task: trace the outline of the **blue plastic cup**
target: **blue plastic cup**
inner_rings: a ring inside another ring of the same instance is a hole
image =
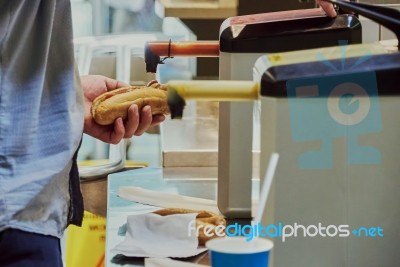
[[[209,250],[212,267],[267,267],[268,265],[270,252],[273,247],[273,242],[264,238],[255,238],[250,241],[246,241],[247,237],[225,237],[223,238],[216,238],[211,240],[206,243],[206,246]]]

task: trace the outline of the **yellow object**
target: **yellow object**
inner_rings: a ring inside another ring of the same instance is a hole
[[[344,45],[331,47],[318,48],[306,50],[286,52],[282,53],[271,53],[266,55],[269,61],[273,66],[280,65],[286,65],[317,61],[328,61],[340,58],[360,57],[365,56],[384,54],[388,53],[391,47],[393,47],[393,42],[386,45],[376,42],[377,43],[365,44]]]
[[[78,161],[78,166],[83,167],[92,166],[96,166],[106,164],[112,162],[108,159],[98,159],[94,160],[88,160]],[[139,162],[127,160],[125,162],[125,166],[128,167],[148,167],[148,163],[144,162]]]
[[[255,100],[259,98],[259,84],[252,81],[234,81],[228,80],[224,81],[220,80],[202,80],[190,81],[172,80],[167,83],[168,88],[176,91],[180,97],[186,100],[194,99],[192,100],[219,101],[232,101]]]
[[[105,247],[106,225],[106,220],[103,216],[98,216],[89,212],[85,211],[82,227],[71,225],[68,228],[66,238],[66,253],[65,255],[66,267],[79,267],[83,266],[88,267],[105,267]]]

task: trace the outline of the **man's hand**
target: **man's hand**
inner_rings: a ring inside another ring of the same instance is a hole
[[[317,4],[321,5],[320,6],[325,12],[329,17],[336,17],[337,13],[332,4],[323,0],[317,0]]]
[[[142,135],[149,127],[154,126],[160,123],[165,119],[164,115],[152,115],[150,106],[143,107],[141,111],[138,110],[138,106],[134,104],[129,109],[127,118],[124,122],[121,118],[116,119],[113,125],[106,126],[98,125],[93,119],[90,110],[93,100],[101,94],[121,87],[128,86],[128,85],[122,82],[99,75],[86,75],[81,77],[81,82],[84,94],[85,113],[84,118],[84,133],[92,136],[106,143],[116,144],[120,142],[122,138],[131,138],[133,135],[138,136]]]

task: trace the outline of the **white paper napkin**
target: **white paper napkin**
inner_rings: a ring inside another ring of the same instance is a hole
[[[114,248],[110,252],[132,257],[152,257],[156,258],[173,257],[188,257],[196,255],[207,250],[203,247],[198,247],[198,239],[195,233],[195,229],[188,226],[191,222],[195,221],[197,214],[178,214],[163,216],[152,213],[147,214],[131,215],[127,216],[126,232],[125,239]]]

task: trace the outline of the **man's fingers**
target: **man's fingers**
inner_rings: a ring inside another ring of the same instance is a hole
[[[135,133],[136,136],[139,136],[143,134],[150,126],[152,122],[151,106],[144,106],[140,112],[140,121],[137,129]]]
[[[108,139],[103,141],[113,144],[118,144],[122,138],[131,138],[133,135],[138,136],[142,135],[149,127],[157,125],[166,119],[164,115],[152,115],[150,106],[144,106],[140,112],[137,105],[132,105],[128,110],[128,115],[125,124],[121,118],[115,119],[113,130],[109,134]]]
[[[123,123],[122,118],[117,118],[114,123],[114,131],[110,132],[109,143],[114,144],[118,144],[124,136],[125,132],[125,129]]]
[[[151,126],[154,126],[159,124],[165,120],[165,116],[161,114],[158,114],[153,116]]]
[[[138,107],[135,103],[133,106],[132,104],[128,110],[128,114],[127,119],[125,123],[125,133],[124,138],[130,138],[134,135],[138,128],[139,124],[139,114]]]
[[[107,91],[109,91],[117,89],[121,87],[129,86],[129,84],[123,82],[118,80],[112,79],[105,77],[105,82],[107,89]]]

